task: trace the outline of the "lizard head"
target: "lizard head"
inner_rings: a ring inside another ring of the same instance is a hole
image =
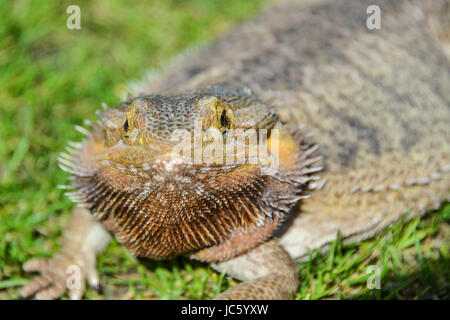
[[[242,91],[219,87],[209,87],[204,89],[179,95],[153,95],[136,97],[99,113],[100,119],[88,134],[88,139],[68,156],[61,158],[61,166],[72,174],[73,199],[91,210],[98,219],[105,222],[115,234],[134,254],[154,258],[164,258],[221,244],[237,233],[264,227],[266,235],[257,237],[257,242],[268,237],[304,193],[311,174],[319,169],[310,167],[318,159],[311,157],[313,150],[300,135],[291,133],[279,122],[275,108]]]
[[[270,134],[278,119],[272,107],[238,91],[232,91],[217,87],[211,88],[175,96],[163,96],[159,95],[141,96],[125,102],[115,108],[100,113],[100,130],[97,140],[103,142],[104,146],[102,153],[107,159],[113,159],[118,162],[132,164],[158,160],[183,164],[191,164],[195,161],[197,165],[208,164],[222,164],[228,155],[230,158],[249,156],[249,154],[240,154],[233,150],[222,148],[225,143],[238,143],[236,136],[241,133],[246,134],[245,140],[239,141],[248,148],[250,144],[255,148],[259,142],[266,143],[265,139],[260,138],[260,133]],[[214,154],[208,153],[213,148]],[[246,160],[241,158],[241,162]]]

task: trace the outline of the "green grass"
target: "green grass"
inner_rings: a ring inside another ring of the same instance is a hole
[[[58,169],[55,158],[69,140],[80,140],[80,135],[72,127],[86,119],[95,120],[95,111],[103,101],[110,105],[118,103],[127,83],[143,76],[150,67],[157,67],[185,48],[209,42],[235,24],[257,13],[264,0],[248,1],[233,0],[223,1],[196,0],[180,1],[157,0],[144,3],[137,1],[106,1],[84,2],[80,4],[82,17],[82,30],[67,30],[66,25],[66,7],[77,1],[0,1],[0,108],[1,112],[0,135],[0,299],[18,298],[18,287],[29,280],[30,276],[21,271],[21,264],[31,257],[48,257],[57,252],[62,229],[69,216],[72,204],[56,186],[66,182],[67,174]],[[296,296],[300,299],[339,298],[381,299],[398,298],[449,298],[449,271],[450,205],[422,220],[415,219],[408,223],[399,223],[376,238],[357,245],[342,246],[338,240],[325,256],[312,251],[310,262],[299,264],[299,274],[302,284]],[[135,298],[139,299],[210,298],[234,283],[225,276],[216,273],[206,265],[183,258],[160,262],[153,261],[140,264],[115,242],[97,260],[102,283],[102,291],[87,290],[86,298]],[[366,285],[369,265],[379,266],[381,273],[381,289],[369,290]]]

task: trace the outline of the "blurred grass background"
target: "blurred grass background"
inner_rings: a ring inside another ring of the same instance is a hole
[[[13,299],[18,297],[18,288],[32,277],[21,270],[21,264],[31,257],[49,257],[57,251],[62,230],[73,205],[56,186],[66,182],[67,174],[58,169],[55,158],[69,140],[81,140],[81,135],[72,128],[84,119],[95,120],[95,112],[103,101],[110,105],[118,103],[125,89],[124,85],[145,75],[150,67],[158,67],[185,48],[208,43],[234,25],[256,14],[267,0],[237,0],[215,1],[205,0],[101,1],[0,1],[0,274],[0,299]],[[330,252],[324,255],[312,251],[310,261],[299,265],[299,274],[302,284],[296,296],[300,299],[339,298],[381,299],[398,298],[450,298],[449,228],[450,205],[439,211],[407,223],[399,223],[377,237],[358,245],[344,246],[338,240],[334,243]],[[197,299],[210,298],[235,282],[211,270],[207,265],[181,258],[168,261],[140,264],[115,242],[99,258],[98,265],[102,286],[101,291],[88,290],[85,297],[95,299],[107,298],[116,299]],[[66,7],[77,3],[81,9],[81,30],[67,30],[66,25]],[[381,290],[371,290],[366,287],[367,265],[378,265],[381,271]]]

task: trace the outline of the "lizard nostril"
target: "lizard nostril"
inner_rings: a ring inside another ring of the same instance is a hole
[[[225,110],[221,115],[220,120],[221,126],[226,127],[228,126],[229,122],[227,115],[225,114]]]

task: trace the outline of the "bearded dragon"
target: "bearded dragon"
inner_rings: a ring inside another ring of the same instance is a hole
[[[134,96],[115,107],[99,111],[99,119],[89,130],[79,129],[88,136],[83,142],[72,144],[60,159],[61,167],[71,173],[71,196],[77,204],[65,232],[61,252],[50,260],[32,259],[23,266],[26,271],[38,271],[42,274],[23,287],[21,293],[25,298],[34,295],[41,299],[57,298],[68,291],[71,298],[81,298],[85,279],[95,286],[99,283],[95,267],[96,256],[108,244],[111,232],[133,255],[157,259],[166,259],[181,254],[210,263],[217,270],[228,274],[243,282],[222,293],[218,298],[247,299],[289,299],[298,287],[296,261],[304,259],[310,249],[325,249],[340,234],[345,241],[352,242],[368,238],[408,214],[409,219],[436,208],[450,198],[450,125],[449,3],[445,1],[342,1],[285,1],[272,5],[259,17],[241,26],[211,46],[167,67],[134,87]],[[220,136],[229,138],[238,129],[266,131],[268,137],[256,143],[257,150],[268,149],[256,162],[247,161],[248,153],[225,149],[209,154],[199,163],[181,156],[172,137],[177,129],[190,136],[182,147],[197,146],[204,152],[215,140],[206,131],[213,127]],[[381,29],[369,30],[366,25],[369,4],[380,8]],[[82,287],[67,288],[67,268],[73,265],[81,269]],[[198,123],[200,139],[190,138]],[[230,156],[231,163],[220,162]],[[272,145],[277,133],[276,150]]]

